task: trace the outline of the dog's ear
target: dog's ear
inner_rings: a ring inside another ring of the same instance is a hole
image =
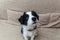
[[[24,14],[17,20],[22,24],[24,24],[24,21],[25,17],[24,19],[25,11]]]
[[[36,15],[38,20],[39,20],[39,16],[37,15]]]
[[[21,16],[18,20],[22,25],[23,23],[23,16]]]
[[[32,11],[32,15],[36,16],[39,21],[39,17],[35,11]]]

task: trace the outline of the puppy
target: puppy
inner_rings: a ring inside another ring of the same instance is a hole
[[[36,35],[36,31],[37,25],[36,24],[39,19],[39,17],[35,11],[30,11],[28,12],[24,12],[24,13],[18,20],[21,24],[22,25],[21,29],[21,33],[22,33],[25,40],[34,40],[34,39]]]

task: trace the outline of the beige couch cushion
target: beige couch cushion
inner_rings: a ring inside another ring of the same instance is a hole
[[[7,20],[0,20],[0,40],[23,40],[23,38],[20,32],[21,28],[21,26],[19,26],[11,24],[6,23]]]
[[[50,20],[48,25],[44,25],[41,27],[60,27],[60,13],[49,13],[50,15]]]
[[[8,19],[7,16],[7,11],[5,10],[0,9],[0,20],[7,20]]]
[[[60,2],[59,3],[60,0],[15,0],[13,1],[9,4],[9,9],[19,10],[20,11],[24,11],[35,10],[36,12],[43,13],[54,12],[56,8],[57,10],[59,8],[60,10],[60,4],[59,6]],[[57,2],[56,3],[56,1],[57,1]],[[57,5],[57,6],[56,7],[56,5]],[[58,7],[58,8],[57,9],[57,7]]]
[[[50,18],[50,14],[48,13],[44,14],[38,14],[39,16],[39,21],[40,25],[47,25],[49,22]]]
[[[8,19],[7,16],[7,9],[10,2],[10,0],[0,0],[0,20],[3,19],[3,20],[7,20]]]
[[[60,13],[51,13],[50,20],[50,24],[53,24],[49,27],[60,27]]]
[[[60,13],[47,13],[45,14],[38,14],[39,16],[39,20],[38,27],[60,27],[59,23],[60,25]],[[12,20],[13,24],[18,25],[19,25],[18,19],[22,14],[23,16],[23,12],[19,12],[12,10],[7,10],[8,16],[8,21],[10,24]]]
[[[11,21],[14,22],[15,25],[18,25],[19,24],[18,19],[23,13],[24,12],[19,12],[12,10],[7,10],[8,16],[8,21]],[[38,25],[47,25],[49,23],[49,19],[50,17],[49,13],[45,14],[38,14],[39,16],[39,24]],[[12,22],[10,22],[10,23],[11,23]],[[40,27],[41,26],[39,26],[39,27]]]
[[[60,40],[60,29],[58,28],[38,28],[38,38],[37,36],[36,40]]]
[[[20,31],[21,31],[21,26],[19,25],[20,26],[11,24],[6,23],[7,20],[0,20],[0,40],[24,40],[22,35]],[[36,40],[60,40],[60,29],[58,28],[38,28],[38,32],[37,30],[38,34],[38,37],[37,35]]]
[[[23,12],[19,12],[8,9],[7,10],[8,18],[8,22],[11,23],[11,22],[16,25],[19,25],[18,19],[22,14],[23,16]]]

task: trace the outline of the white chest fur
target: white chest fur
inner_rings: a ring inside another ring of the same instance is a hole
[[[30,37],[34,35],[35,35],[36,30],[32,31],[27,31],[30,29],[32,29],[36,26],[27,26],[23,25],[22,28],[23,26],[23,35],[26,36],[30,36]]]

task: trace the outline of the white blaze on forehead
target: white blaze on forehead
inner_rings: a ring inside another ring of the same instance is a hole
[[[29,15],[29,17],[35,17],[33,16],[31,11],[25,13]]]
[[[25,13],[29,15],[28,24],[29,25],[31,25],[33,23],[32,18],[33,17],[34,17],[32,14],[32,12],[27,12]]]
[[[26,14],[29,14],[27,15],[32,16],[31,12],[26,12]]]

